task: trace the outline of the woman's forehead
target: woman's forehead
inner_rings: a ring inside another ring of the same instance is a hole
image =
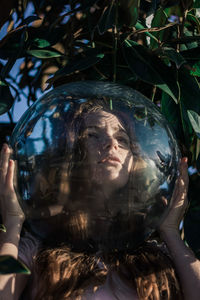
[[[124,127],[118,117],[111,113],[103,110],[99,110],[101,111],[97,111],[89,113],[85,118],[85,124],[87,128],[90,127],[97,127],[101,128],[109,126],[110,127],[114,129],[124,129]]]

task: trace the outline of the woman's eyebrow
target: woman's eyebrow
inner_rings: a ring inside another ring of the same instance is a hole
[[[113,128],[117,134],[119,134],[117,133],[123,134],[127,136],[128,136],[127,132],[126,131],[123,127],[119,126],[121,127],[113,127]],[[95,130],[99,131],[102,130],[103,127],[102,126],[94,125],[88,125],[90,126],[86,126],[86,130]]]
[[[125,134],[127,137],[128,135],[125,129],[124,129],[120,127],[121,128],[117,128],[119,129],[118,132],[119,133]]]
[[[101,128],[101,126],[93,125],[89,125],[91,126],[86,126],[86,129],[91,129],[100,130]]]

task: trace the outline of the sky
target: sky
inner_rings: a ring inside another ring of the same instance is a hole
[[[15,101],[14,105],[11,110],[12,112],[13,110],[13,121],[16,122],[19,120],[22,115],[27,109],[28,107],[26,101],[27,103],[27,100],[25,96],[21,95],[21,98],[22,100],[19,105],[19,103]],[[12,76],[12,77],[16,78],[19,68],[23,60],[23,58],[19,59],[18,59],[11,70],[10,73]],[[29,3],[25,12],[24,15],[25,18],[33,14],[35,12],[31,3]],[[8,22],[4,24],[0,31],[0,40],[7,34],[7,30]],[[7,112],[6,114],[0,115],[0,123],[5,123],[10,122]],[[16,21],[16,17],[14,12],[12,16],[13,17],[14,23],[14,28],[18,26],[18,24]],[[22,90],[26,96],[28,92],[28,89],[26,88]],[[4,64],[8,61],[0,59],[1,64]],[[11,92],[15,98],[15,94],[11,89]],[[42,95],[40,94],[42,93],[38,92],[38,98]]]

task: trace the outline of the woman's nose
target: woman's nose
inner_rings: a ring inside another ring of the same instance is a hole
[[[104,136],[103,143],[103,149],[108,149],[113,148],[117,149],[118,145],[117,141],[114,137],[110,136],[106,136],[105,138]]]

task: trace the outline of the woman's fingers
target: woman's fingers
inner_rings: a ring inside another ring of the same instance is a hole
[[[8,189],[10,189],[12,192],[14,189],[13,183],[14,177],[15,164],[13,160],[9,160],[8,165],[6,178],[5,182]]]
[[[1,151],[0,164],[0,184],[4,185],[5,183],[8,167],[9,160],[10,154],[11,153],[9,148],[8,145],[4,144]]]
[[[180,174],[176,181],[174,190],[172,198],[173,205],[171,206],[178,204],[176,203],[186,198],[188,187],[188,181],[189,183],[188,175],[188,171],[187,158],[183,157],[179,165],[179,170]]]
[[[171,201],[171,206],[167,215],[160,227],[160,231],[175,230],[173,229],[177,230],[182,219],[184,215],[185,211],[188,206],[187,196],[188,182],[188,172],[187,159],[183,158],[180,163],[179,170],[180,174],[176,181],[176,182],[173,194]]]

